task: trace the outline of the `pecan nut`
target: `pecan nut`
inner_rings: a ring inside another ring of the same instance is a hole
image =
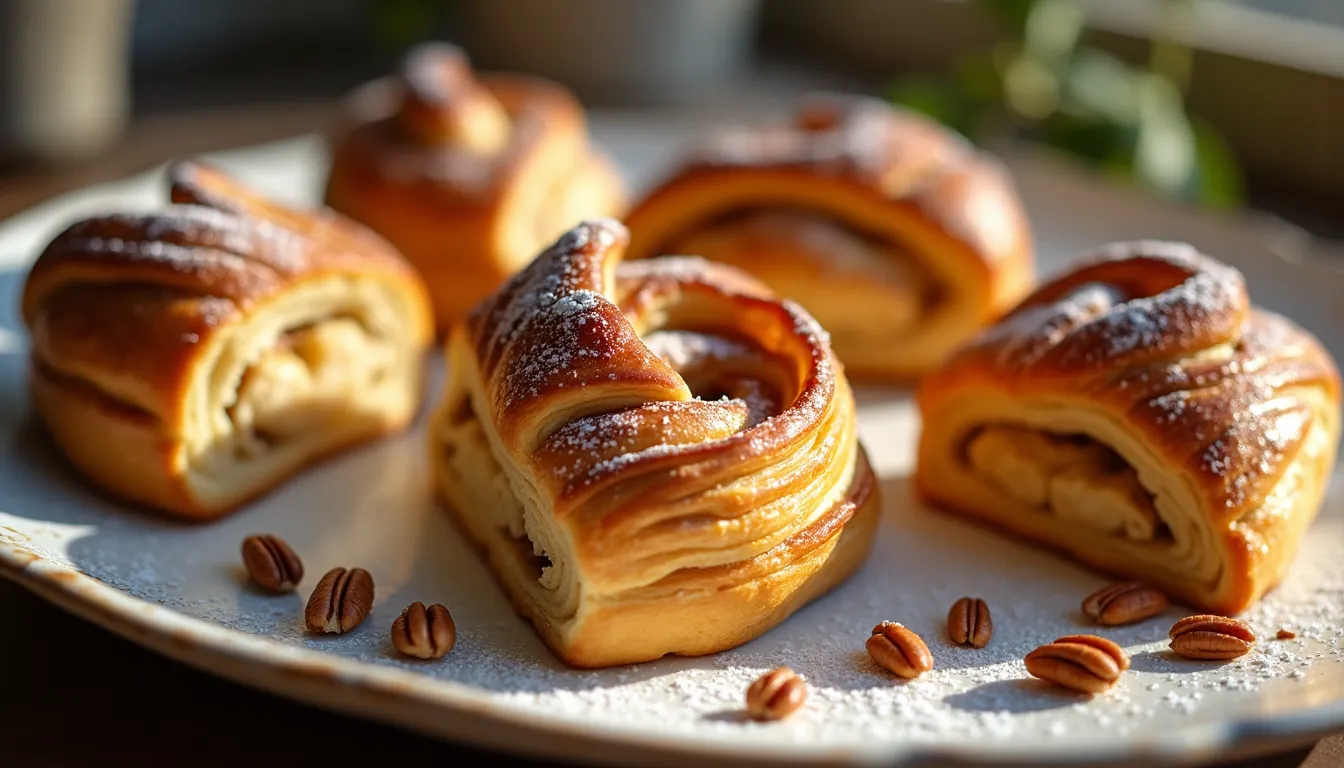
[[[358,626],[367,616],[374,601],[374,585],[371,575],[362,568],[348,569],[337,567],[326,573],[319,582],[310,596],[305,611],[305,623],[308,629],[314,632],[337,633],[349,632]]]
[[[1107,639],[1090,635],[1072,635],[1059,638],[1030,652],[1024,660],[1028,672],[1035,677],[1078,691],[1088,693],[1101,693],[1112,687],[1129,666],[1129,656],[1115,643]]]
[[[993,630],[991,615],[985,600],[977,598],[963,597],[955,602],[949,611],[947,622],[948,633],[954,643],[961,645],[968,644],[976,648],[984,648],[990,640]]]
[[[789,716],[801,708],[806,701],[807,689],[805,682],[790,667],[780,667],[768,672],[752,683],[746,694],[746,704],[749,714],[757,720],[778,720]]]
[[[1167,609],[1168,598],[1161,592],[1140,582],[1125,582],[1107,586],[1093,593],[1083,600],[1081,610],[1085,615],[1099,624],[1115,626],[1134,623],[1154,616]]]
[[[1181,656],[1192,659],[1209,660],[1229,660],[1246,654],[1254,647],[1257,637],[1245,623],[1231,618],[1213,615],[1196,615],[1184,618],[1174,624],[1169,632],[1171,650]]]
[[[302,578],[304,572],[302,562],[285,541],[271,534],[255,534],[244,539],[241,546],[241,556],[250,579],[263,590],[278,594],[293,590]]]
[[[875,627],[866,643],[868,652],[875,662],[892,673],[905,678],[913,679],[932,669],[934,665],[933,659],[924,641],[915,633],[898,623],[884,621]]]
[[[427,609],[422,602],[417,601],[408,606],[393,623],[391,633],[393,644],[401,654],[422,659],[440,659],[454,647],[456,634],[454,622],[447,608],[440,604],[433,604]]]

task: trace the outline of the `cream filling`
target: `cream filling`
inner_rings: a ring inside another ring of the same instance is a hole
[[[1134,541],[1153,541],[1163,528],[1152,498],[1139,481],[1137,472],[1112,451],[1099,443],[1086,438],[1073,438],[1021,427],[991,426],[978,431],[967,444],[966,453],[971,469],[1015,499],[1066,520],[1109,535],[1118,535]]]
[[[179,458],[196,493],[208,498],[226,499],[241,495],[294,470],[324,452],[409,419],[419,400],[422,349],[405,337],[413,314],[393,289],[371,281],[332,276],[304,284],[251,311],[246,319],[222,329],[211,340],[211,350],[201,357],[187,396],[184,449]]]

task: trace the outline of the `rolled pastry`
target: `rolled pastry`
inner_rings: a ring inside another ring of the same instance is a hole
[[[679,170],[642,200],[625,219],[633,234],[629,259],[688,252],[753,272],[778,294],[798,301],[830,332],[836,352],[853,378],[900,380],[927,372],[975,332],[1022,298],[1033,282],[1033,255],[1028,223],[1007,172],[998,163],[932,121],[874,99],[821,94],[803,101],[792,125],[738,130],[719,135],[693,154]]]
[[[522,75],[474,75],[466,56],[456,47],[427,43],[409,51],[398,74],[363,85],[348,98],[346,124],[333,139],[333,156],[325,194],[327,203],[385,236],[419,269],[429,287],[440,334],[577,221],[585,217],[618,215],[624,208],[625,191],[613,164],[589,145],[584,111],[574,97],[558,84]]]
[[[874,477],[857,437],[854,400],[821,328],[796,304],[778,300],[756,281],[730,268],[687,257],[618,265],[628,234],[616,221],[595,219],[571,230],[476,310],[450,337],[447,392],[432,423],[431,461],[439,492],[480,548],[517,607],[559,657],[575,666],[597,667],[725,650],[758,636],[855,571],[868,552],[879,514]]]
[[[1335,459],[1339,427],[1339,379],[1335,364],[1314,337],[1285,318],[1251,307],[1241,274],[1184,244],[1134,241],[1101,248],[1075,269],[1042,287],[1002,321],[975,339],[920,385],[918,400],[923,422],[915,484],[924,497],[1123,578],[1145,581],[1203,611],[1233,615],[1249,606],[1286,575],[1305,529],[1318,512]]]
[[[32,336],[30,387],[37,411],[65,454],[91,479],[120,497],[187,518],[219,517],[322,456],[406,425],[419,406],[424,352],[432,339],[432,319],[425,289],[413,269],[380,237],[328,211],[302,212],[261,200],[216,170],[192,162],[170,168],[172,205],[154,214],[100,216],[75,223],[54,239],[37,260],[24,287],[23,314]]]

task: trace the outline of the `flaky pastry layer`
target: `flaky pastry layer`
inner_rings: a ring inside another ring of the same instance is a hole
[[[1240,274],[1181,243],[1139,242],[1108,246],[1040,290],[921,384],[919,400],[923,423],[915,485],[924,497],[1055,549],[1112,574],[1148,582],[1201,610],[1229,614],[1244,610],[1285,577],[1302,536],[1319,509],[1334,465],[1339,433],[1339,381],[1336,366],[1314,337],[1284,318],[1251,307]]]
[[[1029,291],[1034,271],[1030,228],[1007,173],[998,163],[932,121],[872,99],[819,94],[804,101],[793,124],[726,132],[692,154],[681,168],[639,202],[625,219],[632,231],[631,260],[684,252],[739,267],[759,277],[779,295],[798,300],[831,334],[835,350],[853,377],[905,379],[933,368],[955,348]]]
[[[851,573],[865,558],[878,517],[877,488],[857,436],[852,394],[819,326],[798,307],[774,298],[764,287],[738,272],[695,259],[654,260],[617,266],[627,235],[619,223],[588,221],[566,235],[475,311],[448,341],[449,382],[431,430],[431,460],[440,494],[483,550],[516,605],[561,659],[578,666],[605,666],[723,650],[757,636]]]
[[[386,236],[416,267],[429,285],[440,334],[534,256],[583,217],[619,215],[625,203],[625,188],[612,161],[589,145],[584,110],[571,94],[557,84],[528,76],[495,74],[476,77],[463,53],[454,47],[438,44],[417,46],[408,53],[398,74],[360,86],[348,99],[346,121],[333,138],[333,157],[325,192],[326,203]]]
[[[31,389],[37,409],[66,455],[90,478],[121,497],[183,517],[212,518],[226,513],[323,455],[405,425],[413,417],[421,396],[423,355],[433,332],[426,293],[416,274],[387,243],[361,227],[324,212],[305,214],[260,200],[212,168],[182,162],[171,169],[173,205],[153,214],[107,216],[80,221],[55,238],[35,264],[24,291],[24,316],[32,335]]]

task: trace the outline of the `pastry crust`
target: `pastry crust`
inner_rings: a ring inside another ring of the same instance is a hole
[[[793,124],[725,132],[692,154],[680,169],[645,197],[625,219],[633,234],[629,259],[688,252],[750,271],[782,296],[798,300],[832,334],[834,349],[854,378],[898,380],[920,375],[938,365],[953,349],[1024,296],[1035,277],[1029,225],[1007,171],[998,162],[931,120],[870,98],[819,93],[803,101]]]
[[[858,440],[853,396],[819,326],[798,305],[780,300],[744,273],[697,259],[664,259],[617,265],[628,236],[617,222],[595,219],[572,230],[473,312],[448,342],[449,372],[446,394],[432,423],[430,451],[438,492],[480,548],[517,607],[559,657],[574,666],[595,667],[652,660],[667,654],[700,655],[731,648],[761,634],[853,572],[866,557],[880,515],[875,480]]]
[[[1303,533],[1320,508],[1334,464],[1339,432],[1339,376],[1334,361],[1313,337],[1288,319],[1251,307],[1241,274],[1181,243],[1135,242],[1102,247],[1075,269],[1044,286],[921,383],[918,398],[923,424],[915,486],[924,498],[1073,556],[1103,571],[1153,584],[1199,610],[1233,615],[1254,603],[1289,571]]]
[[[32,338],[30,387],[37,411],[64,453],[92,480],[118,496],[185,518],[206,519],[221,516],[322,456],[408,424],[421,397],[423,356],[433,336],[427,292],[412,268],[382,238],[330,212],[299,212],[259,199],[216,170],[196,163],[177,163],[169,169],[172,205],[156,213],[101,216],[74,223],[47,246],[28,275],[22,312]]]
[[[333,138],[332,163],[325,191],[326,203],[384,235],[415,265],[429,285],[439,332],[444,335],[451,325],[563,232],[584,217],[620,215],[624,208],[626,191],[613,163],[589,145],[584,110],[569,92],[557,84],[528,76],[496,74],[475,76],[461,50],[442,44],[425,44],[409,51],[398,74],[360,86],[347,100],[345,123]]]

